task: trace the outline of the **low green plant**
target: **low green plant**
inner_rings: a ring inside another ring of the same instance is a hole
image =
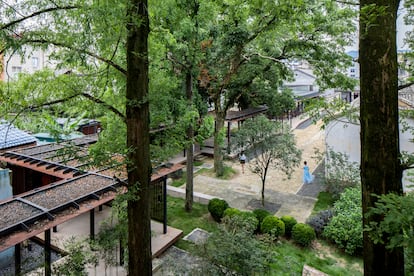
[[[223,216],[224,217],[232,217],[237,215],[241,215],[242,213],[243,212],[236,208],[228,208],[224,211]]]
[[[229,205],[225,200],[217,198],[214,198],[210,200],[208,204],[208,210],[215,221],[220,222],[221,222],[222,217],[223,219],[224,212],[228,207],[229,209]]]
[[[238,215],[233,217],[224,217],[223,222],[227,219],[232,222],[221,224],[218,232],[214,233],[210,236],[205,244],[198,247],[197,255],[200,262],[195,265],[189,275],[269,275],[269,265],[273,259],[273,254],[270,247],[263,242],[257,239],[245,228],[237,228],[237,232],[233,227],[228,226],[240,225],[244,223],[239,220],[243,220],[247,218],[242,215]],[[247,215],[252,219],[257,220],[254,216]]]
[[[228,208],[225,212],[230,209],[230,214],[223,217],[222,221],[227,227],[233,231],[240,231],[240,230],[253,234],[256,230],[258,226],[258,221],[254,214],[252,212],[240,211],[239,210],[234,212],[234,208]]]
[[[275,216],[270,215],[266,217],[265,217],[262,222],[260,228],[261,232],[264,233],[269,234],[277,238],[277,237],[281,236],[285,234],[285,225],[283,221],[277,217]]]
[[[321,191],[318,195],[317,200],[312,211],[312,212],[311,216],[315,215],[321,211],[325,210],[330,209],[332,208],[335,201],[335,200],[331,193],[325,191]]]
[[[203,165],[203,162],[201,161],[196,161],[198,160],[194,161],[193,165],[196,167],[199,166]]]
[[[91,265],[96,266],[98,263],[97,252],[93,252],[88,242],[84,241],[77,241],[72,237],[66,244],[66,250],[68,254],[63,261],[53,265],[53,270],[54,274],[59,275],[74,275],[87,276],[88,274],[86,269],[87,265]]]
[[[311,244],[314,239],[315,241],[316,235],[314,229],[310,226],[306,224],[302,223],[298,223],[293,226],[292,231],[292,239],[298,244],[307,247]]]
[[[178,187],[179,187],[185,184],[186,180],[186,172],[184,172],[181,178],[176,179],[172,179],[174,180],[171,182],[171,186]]]
[[[291,237],[292,232],[292,228],[297,224],[297,220],[291,216],[287,215],[280,217],[280,219],[284,222],[285,226],[285,233],[286,237]]]
[[[224,166],[224,170],[223,175],[219,178],[223,179],[228,180],[232,178],[236,173],[235,169],[232,169],[234,168],[228,166]]]
[[[332,241],[340,248],[344,248],[345,252],[352,255],[357,254],[362,250],[363,242],[362,217],[361,196],[361,192],[359,188],[347,188],[341,195],[338,201],[335,202],[334,207],[334,215],[328,224],[324,229],[323,236]]]

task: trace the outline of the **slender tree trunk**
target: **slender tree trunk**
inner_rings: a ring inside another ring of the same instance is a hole
[[[261,197],[261,201],[263,208],[265,205],[264,193],[265,185],[265,175],[262,179],[262,184]]]
[[[130,0],[127,12],[127,27],[128,31],[127,42],[127,81],[126,96],[127,100],[126,105],[127,127],[127,146],[130,151],[128,154],[128,191],[134,198],[128,200],[128,249],[129,253],[128,272],[129,275],[152,275],[151,240],[150,213],[150,181],[151,167],[149,145],[149,104],[147,100],[148,90],[148,46],[147,42],[149,31],[149,23],[147,5],[147,0]]]
[[[265,169],[264,167],[264,172],[262,178],[262,189],[261,191],[262,205],[264,208],[265,204],[264,194],[265,190],[265,185],[268,169],[270,163],[270,159],[267,163]]]
[[[193,169],[194,151],[193,142],[194,134],[194,130],[192,125],[190,125],[187,130],[187,138],[190,142],[187,148],[186,173],[187,173],[186,178],[186,192],[185,211],[192,211],[193,199]],[[189,107],[192,106],[193,100],[192,79],[191,70],[186,75],[186,94]]]
[[[399,0],[360,0],[361,11],[360,22],[360,50],[359,54],[361,78],[361,107],[360,111],[361,123],[361,164],[362,202],[364,215],[374,204],[377,199],[373,194],[380,195],[392,192],[402,194],[402,172],[399,160],[399,140],[397,76],[396,25],[396,19]],[[403,248],[397,248],[390,250],[382,244],[374,244],[365,231],[363,242],[364,250],[364,275],[404,275]],[[380,221],[382,217],[374,217],[368,218],[364,216],[364,226],[368,225],[370,221]],[[379,12],[379,7],[385,8],[385,12]],[[364,18],[370,18],[368,23]],[[372,7],[376,8],[369,12]],[[368,6],[373,4],[377,6]]]

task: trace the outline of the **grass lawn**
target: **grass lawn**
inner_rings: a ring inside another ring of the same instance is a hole
[[[349,256],[345,254],[323,241],[315,241],[312,248],[303,248],[298,246],[287,240],[282,239],[272,246],[272,250],[275,254],[276,261],[271,266],[271,275],[302,275],[303,266],[306,264],[330,275],[363,275],[362,268],[362,259]],[[172,197],[168,197],[168,225],[183,230],[184,236],[191,232],[194,228],[200,228],[210,232],[217,231],[218,225],[210,216],[206,205],[194,203],[192,213],[187,213],[184,209],[184,200]],[[190,242],[181,240],[174,245],[185,250],[191,251],[193,246]],[[322,206],[327,202],[324,197]]]
[[[236,169],[235,171],[232,167],[226,166],[225,165],[223,176],[219,177],[219,179],[229,180],[230,179],[236,174]],[[180,187],[185,184],[186,180],[186,172],[183,172],[182,177],[178,179],[173,180],[171,184],[169,185],[176,187]],[[199,175],[200,174],[215,177],[215,173],[213,169],[202,168],[196,172],[195,175]],[[194,166],[200,166],[204,163],[196,160]]]
[[[334,201],[334,200],[331,194],[327,192],[320,192],[318,196],[317,201],[314,206],[314,208],[311,215],[314,215],[321,211],[329,209],[333,207]]]

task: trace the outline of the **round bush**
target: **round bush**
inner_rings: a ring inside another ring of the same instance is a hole
[[[275,216],[270,215],[266,217],[265,217],[262,222],[260,228],[262,233],[265,233],[270,234],[276,237],[284,235],[285,231],[285,225],[283,221]]]
[[[293,226],[297,224],[297,220],[291,216],[285,215],[286,216],[282,216],[281,219],[284,222],[285,226],[285,234],[287,237],[291,237],[292,230]]]
[[[242,213],[242,211],[238,210],[240,209],[234,208],[228,208],[224,211],[223,216],[224,217],[231,217],[239,215],[243,214]]]
[[[255,209],[254,211],[253,209],[253,214],[255,215],[259,222],[259,226],[261,224],[264,218],[272,214],[266,210],[262,209]]]
[[[228,203],[224,200],[218,198],[214,198],[210,200],[208,204],[208,210],[215,221],[220,222],[223,217],[224,211],[229,207]]]
[[[306,224],[302,223],[298,223],[292,227],[292,239],[297,243],[301,245],[306,247],[310,245],[312,241],[316,238],[316,235],[314,229],[310,226]]]

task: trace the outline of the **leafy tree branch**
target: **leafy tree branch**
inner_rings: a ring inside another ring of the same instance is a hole
[[[3,25],[0,25],[0,30],[4,30],[12,26],[20,23],[31,18],[33,18],[43,14],[55,11],[64,10],[68,10],[77,9],[81,7],[79,6],[63,6],[63,7],[56,5],[55,7],[47,8],[46,9],[37,11],[31,14],[27,15]]]

